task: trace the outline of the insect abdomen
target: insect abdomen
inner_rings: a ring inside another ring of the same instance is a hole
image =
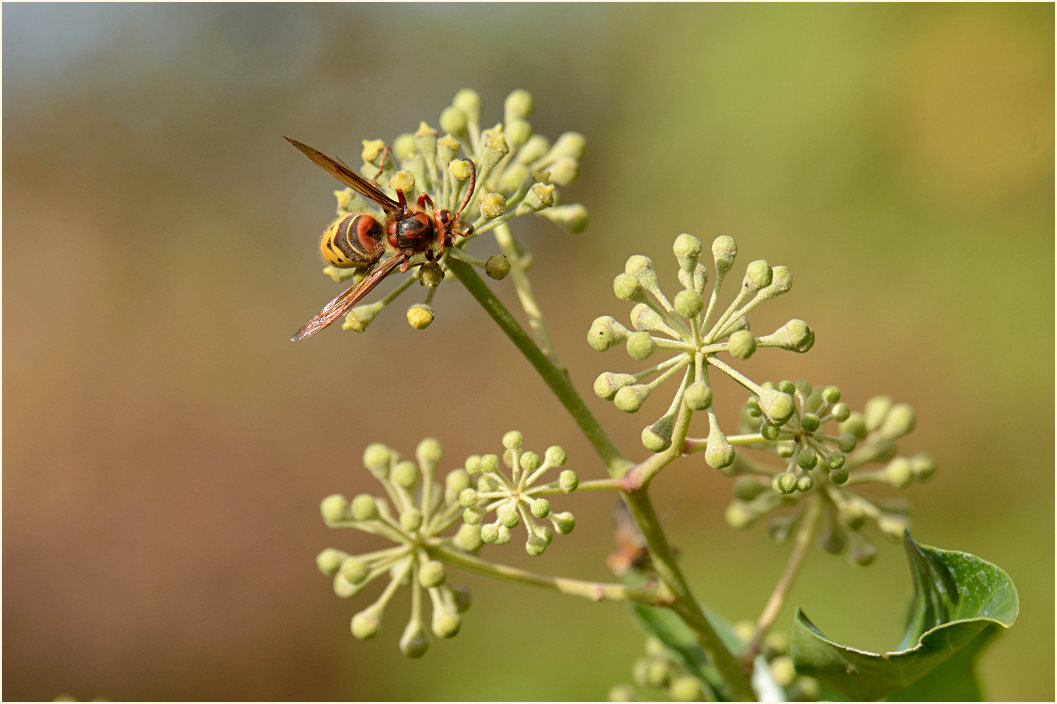
[[[332,223],[323,234],[320,245],[321,253],[328,264],[340,268],[354,268],[368,266],[376,261],[384,249],[383,238],[385,234],[381,223],[371,215],[360,213],[341,216]]]

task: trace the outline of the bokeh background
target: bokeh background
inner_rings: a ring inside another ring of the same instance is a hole
[[[363,138],[392,138],[436,118],[459,88],[474,87],[485,99],[486,123],[500,120],[506,93],[522,87],[536,96],[535,130],[551,137],[575,129],[589,140],[580,180],[564,193],[592,210],[588,232],[572,237],[540,219],[517,230],[537,259],[532,275],[563,359],[586,395],[597,373],[634,367],[623,355],[601,356],[583,342],[594,316],[628,314],[609,287],[629,254],[650,254],[674,283],[673,236],[735,235],[743,257],[787,264],[797,279],[792,293],[761,309],[757,330],[798,316],[813,324],[818,342],[808,356],[761,352],[744,366],[753,378],[801,378],[838,385],[854,408],[879,392],[915,406],[919,427],[901,448],[932,453],[941,466],[933,482],[909,490],[921,542],[974,553],[1006,568],[1021,590],[1021,619],[985,653],[981,670],[989,698],[1052,700],[1054,677],[1053,449],[1054,6],[1032,5],[321,5],[27,4],[3,6],[3,698],[48,700],[60,694],[117,699],[598,699],[629,674],[643,641],[623,609],[456,574],[475,594],[461,634],[412,663],[397,654],[407,598],[390,609],[380,638],[360,643],[348,634],[348,620],[367,600],[339,601],[313,564],[321,547],[368,550],[372,541],[326,529],[317,515],[319,498],[371,488],[359,459],[364,445],[379,440],[410,453],[423,435],[439,437],[454,467],[468,454],[496,451],[503,431],[520,427],[531,449],[562,443],[583,478],[602,475],[590,449],[513,348],[458,286],[444,286],[434,303],[438,321],[425,333],[409,329],[398,304],[361,336],[334,329],[296,346],[287,337],[339,289],[321,274],[316,239],[333,212],[333,183],[281,140],[285,134],[354,160]],[[692,459],[675,466],[655,483],[656,500],[700,597],[732,619],[756,617],[783,566],[787,549],[769,544],[760,526],[738,533],[721,521],[731,482]],[[884,543],[874,567],[853,569],[841,557],[813,554],[791,598],[831,637],[875,650],[895,646],[910,585],[900,546]],[[602,580],[611,543],[611,496],[569,497],[578,531],[556,543],[533,568]],[[640,458],[639,430],[663,411],[664,399],[629,418],[591,396],[589,401],[625,452]],[[513,545],[493,558],[527,564]],[[733,418],[741,398],[722,399]],[[512,304],[508,282],[493,285]]]

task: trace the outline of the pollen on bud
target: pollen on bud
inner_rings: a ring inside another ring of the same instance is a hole
[[[451,162],[456,157],[460,150],[461,146],[458,140],[454,138],[451,134],[446,134],[437,141],[437,159],[438,163],[443,165]]]
[[[350,513],[355,520],[362,521],[377,519],[379,515],[376,499],[368,494],[358,494],[352,501],[350,507]]]
[[[696,318],[704,308],[704,302],[702,297],[695,289],[682,289],[674,296],[673,306],[676,312],[681,316],[688,319]]]
[[[712,244],[712,250],[713,256],[717,270],[720,274],[726,274],[732,268],[737,252],[737,248],[735,242],[732,237],[724,235],[716,238]]]
[[[530,212],[536,212],[551,207],[554,203],[554,194],[555,188],[552,184],[536,183],[529,190],[522,204],[518,209],[519,211]]]
[[[385,146],[384,140],[362,140],[362,146],[361,157],[364,162],[377,165],[380,159]]]
[[[795,404],[790,394],[774,389],[761,389],[759,396],[759,406],[764,415],[774,424],[780,426],[785,424],[792,416],[795,411]]]
[[[349,506],[347,499],[340,494],[333,494],[326,497],[321,501],[320,506],[321,515],[326,523],[335,523],[347,519]]]
[[[689,409],[695,411],[700,411],[709,408],[712,404],[712,391],[707,385],[701,382],[696,382],[689,385],[684,394],[684,402]]]
[[[910,433],[916,425],[916,416],[912,407],[907,404],[896,404],[891,407],[879,429],[880,436],[885,439],[894,440]]]
[[[605,372],[596,378],[593,388],[596,395],[600,398],[608,401],[613,400],[616,393],[623,387],[636,382],[636,378],[630,374]]]
[[[641,331],[630,334],[627,338],[626,343],[626,349],[629,356],[633,359],[641,361],[647,359],[656,351],[657,347],[656,343],[648,332]]]
[[[496,165],[510,150],[502,129],[502,125],[498,125],[488,130],[483,131],[481,137],[481,164],[483,169],[487,169]]]
[[[752,356],[756,349],[756,339],[750,331],[742,329],[735,332],[730,335],[728,341],[728,351],[735,357],[742,359],[747,359]]]
[[[613,398],[614,404],[617,408],[627,413],[633,413],[639,410],[651,391],[647,385],[641,384],[633,384],[619,388]]]
[[[442,112],[439,120],[439,124],[442,129],[452,134],[465,134],[467,129],[467,115],[460,109],[454,106],[448,106]]]
[[[501,280],[509,274],[511,267],[509,260],[505,255],[497,254],[490,257],[485,264],[485,271],[488,276],[494,280]]]
[[[434,320],[434,315],[430,306],[423,303],[417,303],[409,307],[406,314],[408,323],[413,329],[422,330],[430,326]]]
[[[506,206],[506,199],[503,194],[495,192],[487,192],[482,195],[479,201],[480,214],[489,219],[499,217],[505,212]]]
[[[451,161],[448,165],[448,171],[457,180],[462,181],[469,179],[473,171],[472,167],[465,161],[461,159]]]
[[[578,203],[572,204],[555,206],[541,211],[540,215],[562,227],[572,234],[577,234],[585,230],[589,223],[589,215],[586,207]]]
[[[390,187],[396,190],[402,191],[406,193],[410,192],[415,186],[415,177],[410,171],[402,170],[394,174],[390,181]]]
[[[576,472],[572,470],[563,470],[559,476],[559,486],[564,493],[570,493],[576,490],[578,486],[578,476]]]
[[[594,319],[587,338],[589,345],[597,351],[606,351],[614,346],[622,343],[627,339],[628,329],[611,316],[602,316]]]

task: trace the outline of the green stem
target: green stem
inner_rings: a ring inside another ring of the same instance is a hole
[[[521,256],[511,230],[507,224],[503,223],[495,229],[495,237],[500,246],[510,263],[510,275],[522,307],[528,317],[531,328],[535,335],[544,354],[557,364],[557,358],[553,342],[545,325],[529,281],[521,264]]]
[[[427,550],[431,557],[472,572],[507,581],[554,590],[561,593],[587,598],[593,601],[611,600],[616,601],[628,601],[655,606],[663,606],[671,602],[672,596],[664,584],[656,582],[633,586],[624,584],[604,583],[542,575],[510,566],[487,562],[467,554],[441,547],[432,547]]]
[[[797,534],[794,546],[784,571],[758,620],[754,634],[743,655],[744,662],[751,663],[759,652],[766,636],[780,612],[802,566],[818,525],[824,499],[822,495],[817,495],[812,498]]]
[[[623,456],[576,391],[566,373],[547,356],[518,323],[469,264],[453,259],[448,262],[449,269],[499,326],[537,371],[583,432],[612,477],[620,477],[633,465]]]

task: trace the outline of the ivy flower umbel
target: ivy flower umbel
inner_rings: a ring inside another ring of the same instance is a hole
[[[418,280],[427,290],[422,301],[411,306],[407,313],[409,325],[420,330],[433,322],[432,302],[437,288],[447,276],[446,256],[455,256],[484,269],[491,278],[502,279],[511,267],[504,254],[496,254],[483,261],[464,252],[469,241],[520,216],[537,213],[575,233],[587,225],[587,211],[581,204],[561,205],[558,188],[576,179],[585,144],[583,136],[571,132],[561,135],[553,144],[543,136],[534,134],[528,119],[535,109],[531,94],[519,89],[506,97],[503,121],[483,130],[481,120],[482,99],[472,90],[460,91],[439,117],[440,131],[423,121],[415,132],[399,135],[390,145],[382,140],[363,141],[361,174],[395,196],[398,188],[409,202],[415,202],[421,193],[428,195],[436,207],[455,212],[474,182],[475,187],[459,219],[471,225],[473,231],[446,251],[437,262],[423,263],[393,291],[376,302],[354,307],[347,316],[342,328],[362,332],[386,306]],[[335,191],[339,216],[376,210],[375,206],[350,189]],[[326,266],[323,272],[338,282],[366,274],[364,270]]]
[[[514,529],[523,524],[527,535],[525,550],[532,556],[541,555],[553,540],[555,533],[563,535],[571,532],[575,525],[574,516],[568,512],[554,513],[546,496],[559,493],[570,493],[578,487],[578,476],[573,470],[562,470],[555,480],[542,484],[536,482],[549,472],[558,469],[565,463],[566,453],[560,446],[550,446],[542,457],[534,452],[524,450],[522,433],[511,430],[503,436],[504,453],[501,462],[510,473],[504,472],[496,455],[472,456],[466,461],[465,470],[475,484],[462,490],[457,499],[464,508],[463,518],[466,525],[478,526],[481,540],[487,543],[505,544],[511,541]],[[496,516],[492,522],[484,523],[492,512]]]
[[[437,637],[450,638],[457,634],[461,624],[460,612],[468,605],[468,591],[447,585],[445,565],[431,556],[431,550],[442,546],[471,554],[481,547],[480,526],[462,524],[453,537],[441,535],[460,520],[461,508],[457,501],[458,493],[469,484],[465,470],[458,469],[448,473],[443,487],[433,482],[443,453],[437,440],[427,438],[418,445],[415,462],[402,460],[395,452],[381,444],[369,445],[364,454],[364,464],[385,489],[386,497],[359,494],[350,501],[338,494],[330,495],[321,502],[321,514],[329,527],[355,529],[389,540],[394,546],[355,556],[331,547],[322,551],[316,559],[320,571],[333,578],[334,593],[343,598],[354,597],[369,583],[383,576],[388,577],[388,583],[374,603],[356,614],[351,621],[352,634],[361,639],[371,638],[380,631],[383,611],[399,588],[408,584],[412,587],[411,615],[400,642],[400,650],[409,657],[420,657],[429,646],[428,629]],[[424,624],[423,593],[428,595],[432,608],[430,629]]]
[[[705,458],[712,467],[725,468],[734,461],[734,450],[719,427],[713,407],[709,369],[719,369],[755,396],[762,411],[773,422],[782,423],[791,416],[795,407],[790,394],[756,384],[719,357],[720,353],[747,360],[760,347],[771,347],[805,353],[814,343],[814,333],[806,323],[795,318],[771,334],[756,336],[750,331],[747,316],[757,305],[789,291],[793,277],[788,269],[759,259],[748,264],[739,291],[724,311],[718,310],[719,290],[732,268],[738,248],[730,236],[717,237],[711,246],[716,282],[709,288],[709,270],[699,260],[703,249],[700,240],[689,234],[678,235],[672,248],[679,264],[678,278],[682,287],[671,300],[661,291],[652,260],[639,254],[628,259],[624,272],[615,278],[613,286],[616,297],[634,304],[630,314],[631,330],[609,315],[595,319],[588,334],[588,343],[600,352],[622,344],[631,358],[642,362],[657,354],[670,355],[666,360],[634,373],[603,372],[594,383],[595,394],[626,412],[635,413],[661,384],[682,373],[679,387],[665,415],[643,430],[642,443],[651,451],[662,452],[671,445],[673,424],[682,403],[690,412],[706,411],[710,424],[709,447]]]
[[[895,403],[886,395],[868,399],[862,412],[852,411],[834,386],[815,388],[804,381],[781,381],[776,388],[793,396],[797,408],[785,424],[775,424],[765,417],[753,398],[745,406],[742,422],[746,433],[729,439],[737,444],[770,452],[782,460],[781,468],[760,464],[740,455],[730,472],[742,475],[735,485],[735,501],[727,508],[727,522],[741,528],[772,512],[794,510],[774,517],[767,528],[776,540],[784,540],[809,508],[800,500],[816,495],[822,506],[822,547],[831,553],[841,553],[850,543],[849,560],[861,565],[872,563],[877,550],[861,530],[869,524],[876,525],[883,535],[900,541],[909,523],[903,503],[879,503],[852,490],[864,484],[883,484],[899,489],[930,479],[936,469],[935,462],[923,452],[910,457],[897,456],[897,440],[913,430],[916,420],[911,406]],[[696,441],[690,440],[688,444],[692,450]]]

